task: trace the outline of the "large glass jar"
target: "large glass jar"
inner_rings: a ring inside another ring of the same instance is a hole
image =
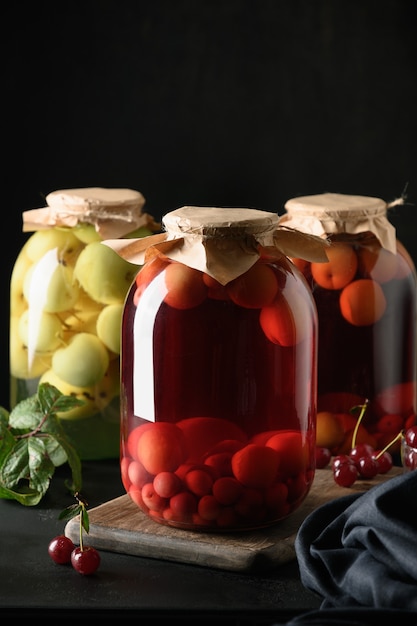
[[[416,417],[417,292],[415,269],[411,257],[397,239],[395,230],[388,218],[388,205],[379,198],[326,193],[290,199],[285,205],[286,213],[280,219],[280,224],[320,236],[326,236],[332,245],[326,251],[329,261],[320,265],[295,258],[293,260],[303,272],[311,288],[317,306],[319,323],[318,378],[318,414],[317,419],[318,439],[332,449],[334,454],[349,452],[358,415],[352,408],[365,405],[366,409],[356,434],[355,443],[366,443],[379,450],[386,447],[400,431],[415,423]],[[399,465],[400,438],[388,450]]]
[[[140,192],[128,189],[83,188],[54,191],[46,197],[47,207],[23,212],[23,232],[32,232],[19,253],[12,271],[10,289],[10,408],[36,392],[39,383],[50,382],[66,395],[75,394],[84,401],[84,405],[60,415],[62,425],[82,459],[118,458],[120,443],[120,369],[119,364],[121,319],[124,299],[138,267],[124,260],[101,241],[105,238],[149,235],[160,227],[142,210],[145,200]]]
[[[125,490],[143,512],[158,523],[186,529],[209,531],[245,530],[268,526],[288,516],[307,497],[315,471],[316,359],[317,314],[312,295],[301,272],[285,256],[285,231],[278,243],[277,214],[251,209],[184,207],[164,216],[165,237],[150,237],[144,266],[138,273],[126,299],[122,323],[121,366],[122,415],[121,474]],[[315,258],[326,258],[321,245]],[[306,241],[302,236],[299,251]],[[138,250],[148,242],[143,239]]]

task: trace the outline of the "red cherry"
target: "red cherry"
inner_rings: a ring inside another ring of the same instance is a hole
[[[315,454],[316,462],[316,468],[319,469],[325,468],[330,463],[331,457],[331,452],[328,448],[319,446],[316,446]]]
[[[52,560],[56,563],[61,564],[65,564],[70,563],[71,559],[71,554],[74,549],[74,545],[70,538],[69,538],[64,535],[59,535],[52,539],[49,544],[48,549],[48,553]]]
[[[405,438],[406,442],[410,447],[417,448],[417,425],[415,425],[408,428],[405,433]]]
[[[101,560],[99,552],[94,547],[88,546],[84,546],[82,550],[78,547],[74,548],[71,554],[71,563],[74,569],[79,573],[83,575],[91,575],[98,569]]]
[[[391,455],[387,450],[382,455],[378,456],[380,451],[375,451],[372,457],[376,460],[379,469],[378,473],[383,474],[387,473],[393,466],[393,459]]]
[[[332,464],[332,468],[334,471],[343,465],[353,465],[354,467],[354,462],[352,458],[348,455],[344,454],[339,454],[341,455],[336,455],[333,459]]]
[[[370,479],[375,477],[378,473],[378,462],[371,456],[363,456],[356,461],[356,465],[358,469],[360,476],[364,478]]]
[[[344,487],[348,487],[352,486],[359,476],[359,472],[354,463],[342,463],[333,471],[334,479],[336,483],[340,486]]]
[[[364,443],[358,443],[350,451],[349,455],[355,462],[359,459],[367,456],[371,457],[374,452],[374,448],[370,444]]]

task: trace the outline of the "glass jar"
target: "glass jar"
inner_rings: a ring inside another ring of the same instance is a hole
[[[12,271],[10,287],[10,408],[37,392],[38,383],[49,382],[66,395],[75,394],[85,402],[83,406],[58,415],[81,459],[119,458],[120,445],[120,368],[119,364],[121,320],[124,298],[139,267],[124,260],[101,242],[109,237],[144,236],[154,233],[159,226],[142,210],[145,200],[140,192],[128,189],[83,188],[55,191],[46,197],[47,207],[23,212],[23,231],[32,233],[21,249]]]
[[[285,257],[285,232],[277,244],[278,215],[253,209],[230,209],[199,207],[183,207],[164,216],[165,237],[150,237],[143,268],[139,271],[126,299],[122,322],[121,357],[122,428],[121,445],[121,475],[126,492],[147,516],[162,524],[199,531],[237,531],[269,526],[296,510],[309,492],[314,474],[316,395],[316,349],[317,315],[312,295],[301,273]],[[321,243],[315,258],[326,258]],[[139,242],[138,260],[143,252],[145,240]]]
[[[302,270],[311,288],[317,306],[319,327],[317,444],[324,444],[336,454],[349,452],[358,415],[354,407],[365,404],[366,410],[356,435],[355,443],[367,443],[376,449],[385,448],[401,431],[416,422],[417,284],[414,263],[404,247],[396,238],[396,231],[387,218],[388,205],[379,198],[326,193],[290,199],[285,205],[286,213],[280,219],[280,224],[320,236],[326,236],[331,243],[330,248],[326,251],[329,261],[319,265],[292,257],[293,262]],[[388,450],[400,466],[400,438]]]

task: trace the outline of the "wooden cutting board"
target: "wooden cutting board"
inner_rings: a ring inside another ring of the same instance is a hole
[[[166,560],[232,571],[242,572],[267,571],[296,558],[294,543],[300,525],[308,515],[322,505],[337,498],[359,492],[364,492],[402,472],[402,468],[393,467],[386,475],[379,475],[370,481],[359,480],[350,488],[339,487],[334,481],[331,468],[317,470],[310,492],[300,507],[286,519],[269,528],[238,533],[212,533],[183,530],[162,525],[150,519],[132,502],[127,494],[89,510],[90,527],[87,541],[98,549],[138,556]],[[79,543],[79,518],[75,517],[65,525],[65,534],[77,544]]]

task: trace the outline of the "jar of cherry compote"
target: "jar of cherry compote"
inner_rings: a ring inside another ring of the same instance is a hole
[[[17,257],[11,276],[10,293],[10,408],[37,392],[39,383],[50,383],[66,395],[75,395],[84,401],[84,405],[57,415],[81,459],[119,458],[120,448],[120,369],[119,364],[121,319],[124,299],[138,267],[122,259],[113,251],[101,243],[104,238],[150,235],[160,228],[149,215],[142,211],[145,200],[140,192],[128,189],[83,188],[54,191],[46,196],[47,207],[23,212],[23,231],[31,233]]]
[[[389,205],[379,198],[327,193],[290,199],[285,205],[286,213],[280,219],[280,224],[328,238],[332,245],[327,249],[328,263],[318,264],[292,258],[303,272],[312,290],[318,311],[319,329],[317,443],[331,448],[334,454],[349,452],[359,413],[354,407],[362,406],[366,408],[355,435],[354,443],[366,443],[379,450],[396,441],[388,448],[396,464],[400,465],[400,440],[396,435],[416,422],[417,283],[415,267],[405,248],[396,238],[396,231],[388,219]]]
[[[164,235],[151,236],[121,250],[121,242],[115,242],[123,257],[140,261],[146,245],[145,262],[127,295],[122,322],[121,355],[122,430],[121,443],[121,475],[126,492],[147,516],[162,524],[198,531],[238,531],[269,526],[296,510],[309,491],[314,476],[317,314],[313,299],[302,273],[286,258],[285,237],[295,246],[294,233],[278,232],[278,215],[254,209],[230,209],[199,207],[183,207],[163,217]],[[317,261],[327,259],[321,241],[317,238],[313,255]],[[306,238],[299,234],[298,251],[304,254]]]

